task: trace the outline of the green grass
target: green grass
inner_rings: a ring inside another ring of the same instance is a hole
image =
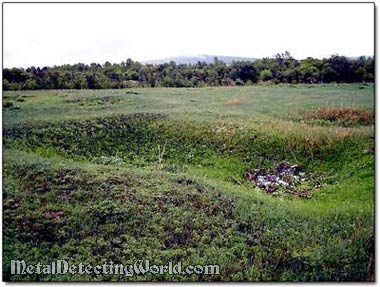
[[[282,119],[292,120],[305,110],[326,106],[351,107],[373,109],[373,97],[374,89],[373,85],[292,85],[262,86],[258,85],[250,87],[171,88],[150,88],[126,90],[112,90],[54,91],[50,90],[42,91],[23,91],[5,92],[6,101],[13,99],[23,97],[24,101],[20,102],[15,101],[15,106],[21,107],[20,111],[9,109],[4,120],[6,125],[18,124],[32,120],[33,122],[42,121],[48,122],[82,118],[96,117],[114,114],[120,114],[140,112],[161,113],[167,114],[174,119],[197,120],[213,122],[217,121],[258,123],[265,119],[277,120]],[[243,99],[243,104],[228,103],[235,98]],[[100,102],[105,97],[111,101]]]
[[[254,281],[372,281],[374,277],[374,130],[372,125],[341,125],[336,122],[311,122],[304,119],[305,112],[326,106],[358,108],[373,111],[373,85],[258,85],[250,87],[184,89],[148,89],[81,91],[43,91],[5,92],[3,97],[4,131],[3,205],[4,215],[3,239],[4,245],[3,275],[6,280],[85,280]],[[76,275],[56,276],[10,276],[10,260],[21,258],[33,264],[58,259],[95,264],[110,260],[119,263],[148,259],[157,264],[180,260],[185,264],[220,264],[221,275],[186,276],[150,275],[129,278],[105,275],[89,277]],[[321,185],[313,189],[310,199],[293,198],[287,194],[272,196],[246,182],[244,173],[258,167],[270,169],[283,160],[299,165]]]

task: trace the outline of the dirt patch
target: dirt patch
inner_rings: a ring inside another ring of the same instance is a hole
[[[245,97],[233,97],[233,98],[225,102],[226,105],[230,106],[234,106],[241,105],[248,102],[248,99]]]
[[[326,120],[332,122],[336,122],[344,125],[351,124],[370,125],[374,123],[374,113],[368,110],[351,108],[336,108],[332,107],[330,108],[322,108],[310,111],[305,114],[305,119],[310,120]]]
[[[319,184],[308,175],[306,173],[299,165],[293,165],[286,161],[282,161],[270,171],[266,171],[262,169],[255,169],[252,171],[246,173],[246,180],[255,186],[269,194],[272,195],[288,194],[294,197],[310,198],[312,189],[318,188]]]

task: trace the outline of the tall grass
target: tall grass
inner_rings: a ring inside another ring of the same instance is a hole
[[[351,123],[355,123],[363,125],[369,125],[374,123],[374,115],[373,111],[372,111],[350,107],[341,108],[331,107],[326,108],[319,108],[315,110],[312,110],[306,113],[305,118],[308,119],[321,119],[330,121],[337,122],[344,124],[346,122]]]

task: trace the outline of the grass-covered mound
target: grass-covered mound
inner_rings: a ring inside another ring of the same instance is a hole
[[[179,174],[174,174],[161,171],[146,171],[75,162],[68,160],[49,159],[22,153],[24,160],[17,160],[20,153],[9,152],[6,156],[4,202],[4,274],[6,280],[251,280],[370,280],[373,273],[373,215],[364,209],[358,210],[349,205],[337,207],[345,202],[336,202],[336,206],[320,210],[323,201],[318,203],[298,201],[281,202],[269,199],[247,188],[243,188]],[[74,263],[85,262],[93,265],[110,260],[116,263],[146,258],[157,264],[180,260],[185,264],[220,264],[221,276],[189,276],[169,277],[151,275],[131,278],[110,276],[88,277],[82,275],[52,276],[9,276],[9,261],[13,258],[22,258],[31,263],[48,262],[54,259],[66,259]],[[333,187],[337,193],[341,190],[337,187]]]

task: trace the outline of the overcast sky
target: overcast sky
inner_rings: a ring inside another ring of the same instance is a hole
[[[258,58],[272,56],[279,52],[290,51],[294,57],[300,59],[309,56],[321,58],[336,54],[351,56],[374,55],[374,4],[177,4],[22,4],[10,3],[4,4],[3,37],[4,67],[18,67],[56,65],[68,63],[119,62],[128,58],[141,61],[176,56],[206,54],[232,56],[242,56]]]

